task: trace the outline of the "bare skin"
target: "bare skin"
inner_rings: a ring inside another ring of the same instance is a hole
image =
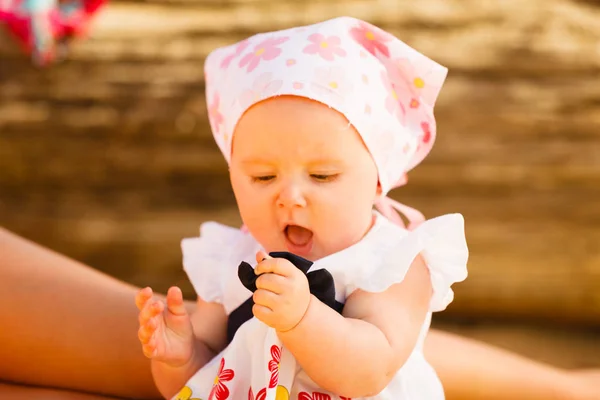
[[[0,380],[47,387],[66,388],[100,394],[145,398],[157,397],[157,392],[153,384],[148,362],[140,351],[136,336],[138,311],[132,301],[136,288],[0,229],[0,299],[4,306],[0,308]]]
[[[149,361],[142,353],[137,335],[139,311],[132,300],[139,289],[121,282],[0,228],[0,304],[0,345],[0,381],[11,382],[0,385],[0,398],[16,398],[62,400],[87,400],[107,398],[154,399],[161,398],[152,381]],[[448,400],[479,400],[512,399],[519,400],[556,399],[591,400],[597,398],[600,371],[570,372],[539,363],[477,341],[432,329],[425,342],[425,354],[440,376],[447,392]],[[186,303],[191,311],[196,304]],[[35,388],[30,385],[56,389]],[[77,391],[96,394],[82,394]]]
[[[39,400],[94,400],[117,399],[114,397],[109,397],[63,390],[44,388],[29,387],[20,385],[16,385],[4,383],[0,383],[0,398],[5,399],[18,399]]]
[[[444,386],[448,400],[503,400],[507,399],[524,400],[568,400],[575,399],[588,400],[597,399],[600,392],[600,370],[569,371],[534,361],[523,356],[464,337],[438,330],[431,330],[425,342],[425,356],[437,372]]]

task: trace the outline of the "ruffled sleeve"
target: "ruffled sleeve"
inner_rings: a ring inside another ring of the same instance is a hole
[[[205,301],[221,303],[228,309],[236,306],[238,296],[232,296],[237,289],[231,286],[237,284],[237,267],[241,261],[252,256],[256,242],[247,234],[236,228],[229,227],[215,222],[206,222],[200,226],[200,237],[186,238],[182,240],[181,245],[183,256],[183,267],[191,282],[198,296]],[[241,292],[245,294],[243,286]]]
[[[433,293],[430,305],[430,312],[443,311],[453,299],[454,295],[451,285],[466,279],[467,273],[468,249],[465,236],[464,219],[461,214],[448,214],[426,221],[415,230],[398,236],[398,240],[380,255],[380,261],[361,279],[356,283],[356,288],[371,292],[380,292],[385,290],[393,284],[398,283],[402,281],[416,256],[421,253],[429,269],[433,289]],[[392,234],[388,230],[387,235]]]

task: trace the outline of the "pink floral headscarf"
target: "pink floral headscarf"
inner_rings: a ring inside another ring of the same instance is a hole
[[[342,113],[360,134],[376,164],[383,193],[376,203],[377,208],[387,217],[404,227],[404,222],[395,209],[403,213],[410,222],[409,229],[414,228],[425,219],[420,212],[397,202],[386,196],[390,189],[406,184],[406,173],[422,161],[430,151],[436,136],[436,125],[433,110],[436,99],[447,74],[447,69],[431,60],[388,33],[366,22],[350,17],[340,17],[312,25],[259,34],[235,44],[217,49],[210,53],[205,64],[206,92],[210,123],[214,137],[226,160],[230,162],[232,136],[237,123],[245,111],[254,104],[270,97],[281,95],[295,95],[319,101]]]

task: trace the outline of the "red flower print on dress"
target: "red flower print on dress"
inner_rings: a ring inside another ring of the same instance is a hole
[[[346,57],[346,51],[340,47],[341,39],[336,36],[332,36],[326,37],[319,33],[314,33],[307,38],[311,43],[302,50],[306,54],[317,54],[327,61],[334,61],[336,55],[340,57]]]
[[[244,40],[237,45],[234,51],[225,57],[222,61],[220,65],[221,70],[222,69],[227,69],[232,60],[239,56],[247,47],[250,43],[249,40]]]
[[[389,48],[383,43],[392,41],[394,37],[390,34],[374,26],[363,21],[359,21],[358,25],[350,30],[350,35],[370,53],[376,57],[378,52],[386,57],[390,57]]]
[[[219,109],[220,105],[220,97],[218,92],[214,92],[212,101],[208,107],[208,112],[210,123],[215,134],[219,134],[220,126],[224,123],[224,118]]]
[[[251,386],[249,389],[248,398],[248,400],[265,400],[266,398],[266,388],[262,388],[258,393],[255,399]]]
[[[269,61],[278,57],[282,51],[278,46],[290,39],[287,37],[271,37],[259,43],[254,47],[253,51],[245,55],[239,62],[239,67],[243,68],[247,66],[247,72],[252,72],[259,64],[261,60]]]
[[[270,381],[269,384],[269,388],[274,388],[277,386],[279,378],[279,371],[281,359],[281,351],[282,351],[281,347],[274,345],[270,348],[271,352],[271,359],[268,364],[268,368],[271,373]]]
[[[298,400],[331,400],[331,399],[330,395],[322,393],[317,392],[313,392],[312,395],[306,392],[300,392],[298,396]]]
[[[223,383],[230,381],[234,378],[234,371],[231,369],[225,369],[225,360],[226,359],[222,358],[220,364],[219,370],[208,399],[211,400],[213,399],[218,400],[224,400],[228,398],[230,393],[228,387]]]

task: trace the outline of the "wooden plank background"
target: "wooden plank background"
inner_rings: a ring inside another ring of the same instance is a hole
[[[600,326],[600,44],[600,8],[597,2],[546,0],[487,2],[476,0],[367,1],[165,0],[127,2],[113,0],[95,21],[91,39],[76,43],[68,62],[43,70],[32,68],[7,37],[0,38],[0,224],[37,241],[133,283],[163,289],[179,283],[189,298],[193,294],[180,265],[179,239],[197,234],[198,224],[209,219],[239,224],[225,165],[208,129],[203,89],[203,59],[210,50],[257,32],[314,22],[343,14],[364,18],[396,34],[411,45],[451,69],[437,106],[439,138],[429,158],[410,174],[410,184],[392,195],[432,216],[455,211],[464,213],[471,254],[469,280],[456,286],[456,300],[444,314],[447,318],[520,319],[594,328]]]

